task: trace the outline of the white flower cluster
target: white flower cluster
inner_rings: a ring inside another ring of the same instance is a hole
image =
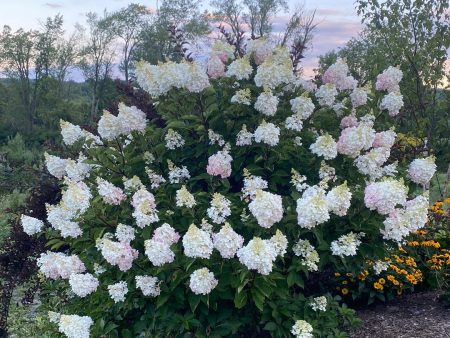
[[[237,256],[241,264],[245,265],[249,269],[256,270],[263,275],[268,275],[272,271],[273,265],[276,259],[277,255],[277,251],[273,244],[270,240],[264,240],[258,237],[254,237],[248,244],[237,251]]]
[[[233,258],[238,250],[242,247],[244,241],[243,237],[235,232],[232,228],[229,223],[225,223],[222,227],[219,232],[212,235],[213,242],[214,248],[218,250],[221,256],[226,259]]]
[[[246,89],[242,89],[235,92],[230,101],[232,103],[247,105],[250,105],[251,103],[251,92],[247,87]]]
[[[380,104],[380,108],[384,110],[388,110],[389,115],[393,117],[394,116],[398,115],[400,110],[403,106],[403,97],[400,93],[396,92],[392,92],[383,97],[383,98]]]
[[[150,180],[152,189],[156,189],[160,187],[160,185],[166,182],[165,178],[161,175],[159,175],[154,171],[148,167],[145,167],[145,169],[146,173]]]
[[[336,95],[337,97],[338,92],[336,88],[333,84],[327,83],[328,84],[321,85],[317,91],[316,89],[315,95],[318,100],[319,104],[325,106],[332,107],[335,101]]]
[[[340,236],[339,238],[331,243],[331,248],[332,254],[338,256],[342,258],[345,256],[353,256],[357,254],[357,250],[360,244],[362,243],[360,239],[366,235],[362,232],[358,233],[349,232],[348,234]]]
[[[321,297],[317,297],[313,298],[309,305],[315,311],[326,311],[327,303],[327,298],[324,296],[319,296]]]
[[[367,93],[364,89],[360,88],[355,88],[350,95],[349,94],[352,104],[353,108],[356,108],[365,105],[367,102],[367,97],[368,99]]]
[[[218,282],[215,278],[213,273],[206,268],[202,268],[194,271],[190,276],[189,287],[195,294],[200,295],[207,295],[217,286]]]
[[[148,225],[159,221],[158,212],[156,209],[156,204],[155,200],[154,195],[143,188],[134,193],[131,204],[134,208],[132,215],[135,219],[138,227],[143,228]]]
[[[416,159],[411,162],[408,169],[408,177],[414,182],[421,185],[426,186],[434,175],[436,171],[436,167],[435,160],[434,156],[430,156],[426,158]]]
[[[254,108],[258,111],[264,115],[269,116],[274,116],[276,113],[279,100],[277,96],[273,95],[271,91],[267,90],[266,90],[259,95],[254,105]]]
[[[311,144],[310,148],[311,152],[317,155],[318,156],[322,156],[327,160],[329,160],[334,159],[337,155],[337,144],[331,135],[327,134],[325,134],[320,136],[316,139],[315,143]]]
[[[58,328],[59,332],[65,334],[67,338],[90,338],[90,328],[93,324],[93,320],[88,316],[68,315],[61,315],[59,318],[59,323]]]
[[[311,99],[311,98],[303,96],[300,96],[290,100],[291,108],[294,113],[294,114],[298,114],[300,118],[300,120],[304,120],[310,117],[313,112],[315,108],[314,104]]]
[[[69,256],[59,252],[52,252],[48,251],[45,253],[41,253],[40,257],[37,260],[37,265],[41,273],[45,275],[47,278],[54,279],[68,279],[72,273],[82,273],[86,270],[85,266],[78,256],[74,255]]]
[[[146,114],[134,106],[128,107],[121,102],[119,105],[119,114],[116,116],[105,110],[98,123],[98,132],[102,139],[108,140],[112,140],[117,137],[123,135],[129,135],[133,130],[142,133],[146,129]]]
[[[63,159],[57,156],[49,155],[46,151],[44,154],[46,167],[48,171],[50,174],[58,179],[62,179],[66,174],[66,168],[68,160],[67,159]]]
[[[318,225],[323,223],[329,220],[329,213],[328,204],[326,200],[326,196],[325,191],[321,188],[317,186],[311,186],[304,191],[302,197],[297,200],[297,207],[296,209],[298,217],[297,218],[299,226],[303,228],[311,229]]]
[[[182,147],[185,143],[184,139],[183,138],[178,132],[173,130],[169,128],[165,137],[166,144],[166,148],[170,149],[171,150]]]
[[[295,81],[295,77],[292,68],[292,62],[288,53],[287,50],[281,48],[277,48],[273,50],[273,54],[266,58],[262,64],[258,66],[256,76],[255,74],[254,81],[257,87],[261,87],[273,89],[277,87],[282,84],[287,84],[291,83]]]
[[[392,211],[383,223],[385,228],[381,232],[384,239],[392,240],[400,242],[409,234],[425,226],[427,220],[429,201],[429,199],[425,196],[420,195],[413,199],[406,202],[404,208],[397,208]]]
[[[198,258],[209,258],[212,253],[214,245],[209,233],[199,228],[193,224],[191,224],[188,230],[183,237],[182,244],[183,242],[184,253],[187,257]]]
[[[108,291],[110,296],[113,300],[116,303],[123,302],[125,301],[125,297],[128,292],[128,287],[126,282],[125,281],[121,281],[119,282],[114,284],[108,285]]]
[[[141,276],[139,275],[135,277],[136,283],[136,287],[141,289],[142,293],[144,296],[148,296],[155,297],[159,295],[161,291],[160,290],[159,281],[157,277],[147,276]]]
[[[251,145],[254,136],[250,131],[249,133],[245,124],[241,127],[243,128],[238,132],[236,139],[236,145],[239,146]]]
[[[345,216],[350,206],[352,195],[348,187],[346,181],[344,183],[331,189],[326,196],[326,201],[329,211],[339,216]]]
[[[268,182],[261,177],[257,176],[254,176],[249,173],[247,169],[244,169],[244,176],[245,176],[243,184],[242,193],[241,199],[246,200],[252,200],[256,197],[256,192],[259,190],[267,189],[268,187]]]
[[[103,200],[106,204],[115,205],[119,205],[126,197],[122,190],[111,183],[99,177],[98,176],[96,180],[97,184],[97,189],[99,194],[102,198]]]
[[[295,337],[296,338],[313,338],[313,327],[307,322],[303,320],[297,320],[291,330],[291,332]]]
[[[270,228],[274,224],[282,220],[283,215],[283,211],[282,200],[281,196],[264,191],[260,189],[256,191],[254,199],[249,203],[249,209],[252,214],[256,219],[259,225],[265,228]]]
[[[257,127],[257,128],[254,133],[254,138],[257,143],[261,143],[262,142],[271,146],[276,146],[279,142],[280,129],[272,123],[268,123],[264,121]]]
[[[253,69],[251,65],[248,57],[242,57],[244,58],[239,58],[233,61],[228,67],[226,72],[226,76],[230,77],[234,76],[238,80],[242,80],[249,79],[249,78],[253,71]]]
[[[385,178],[384,180],[371,183],[366,186],[364,200],[366,207],[371,210],[375,210],[379,213],[385,215],[391,213],[397,205],[404,205],[406,202],[408,190],[404,184],[403,180],[396,180],[392,178]]]
[[[212,198],[211,205],[207,210],[208,217],[216,224],[221,224],[225,222],[226,217],[231,216],[231,211],[230,207],[231,203],[229,200],[219,193],[214,193]]]
[[[303,121],[301,115],[297,113],[298,114],[294,114],[286,118],[285,123],[285,125],[286,129],[287,129],[299,132],[302,130],[303,126]]]
[[[318,271],[318,264],[320,260],[318,253],[308,240],[299,239],[297,243],[293,247],[293,251],[296,256],[302,257],[301,264],[305,265],[308,269],[308,271]]]
[[[44,226],[44,223],[40,220],[36,218],[25,215],[21,215],[21,224],[24,232],[29,235],[31,236],[41,231],[41,230]]]
[[[83,274],[79,273],[72,273],[69,278],[69,283],[73,292],[80,297],[84,297],[96,291],[99,285],[98,279],[91,274],[87,273]]]
[[[179,167],[175,166],[169,159],[168,163],[169,173],[169,182],[173,184],[178,183],[180,183],[185,180],[189,180],[191,176],[186,166]]]
[[[191,92],[200,92],[209,86],[209,80],[205,70],[198,62],[184,62],[180,63],[170,62],[163,63],[159,65],[154,65],[141,61],[136,64],[136,79],[139,85],[153,97],[157,97],[165,94],[173,88],[186,89]]]
[[[275,249],[277,256],[279,256],[283,257],[286,253],[288,242],[287,237],[278,229],[277,228],[275,235],[274,235],[268,240],[271,242]]]
[[[373,269],[375,274],[378,275],[383,271],[387,271],[391,263],[391,260],[385,261],[378,260],[374,262]]]
[[[378,179],[385,173],[382,166],[388,159],[390,155],[390,149],[385,147],[380,147],[378,148],[374,148],[365,154],[359,156],[355,159],[354,163],[356,167],[361,174],[368,175],[371,181]]]
[[[176,193],[176,206],[181,207],[193,208],[196,204],[195,198],[194,197],[187,189],[185,185],[183,185]]]
[[[119,242],[124,243],[130,243],[131,241],[135,239],[135,235],[136,231],[133,227],[120,223],[116,226],[115,236]]]
[[[290,183],[293,185],[298,192],[301,192],[308,188],[310,186],[305,182],[307,179],[307,177],[303,175],[302,176],[299,172],[292,168],[291,170],[291,174],[292,174]]]
[[[209,129],[208,132],[208,137],[210,141],[209,145],[213,145],[217,143],[219,146],[223,146],[225,145],[225,141],[222,135],[219,134],[215,132],[211,129]]]

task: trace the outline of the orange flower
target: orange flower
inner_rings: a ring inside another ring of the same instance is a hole
[[[349,291],[348,290],[347,288],[343,288],[341,291],[343,295],[347,295]]]

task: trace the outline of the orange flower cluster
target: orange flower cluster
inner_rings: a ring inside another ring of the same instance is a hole
[[[439,254],[434,254],[427,262],[432,270],[440,270],[444,267],[450,267],[450,250],[442,249]]]

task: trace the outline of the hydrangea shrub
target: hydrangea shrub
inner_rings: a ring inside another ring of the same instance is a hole
[[[23,216],[24,229],[31,234],[45,231],[51,251],[43,254],[37,262],[47,281],[43,299],[51,314],[54,335],[61,333],[68,337],[133,337],[180,336],[189,333],[197,337],[240,336],[304,337],[338,335],[343,323],[350,321],[353,313],[319,287],[340,265],[349,271],[357,271],[365,261],[383,259],[386,249],[425,225],[428,203],[427,193],[423,193],[435,169],[434,158],[417,159],[410,165],[394,161],[389,154],[397,135],[388,125],[401,108],[401,94],[397,91],[402,72],[392,67],[380,75],[374,88],[361,88],[349,74],[346,63],[341,59],[326,71],[319,86],[296,76],[288,51],[260,43],[252,45],[245,57],[234,59],[232,48],[221,43],[215,46],[206,65],[193,62],[136,65],[138,84],[153,97],[156,108],[165,121],[165,129],[154,126],[139,109],[121,104],[117,116],[105,111],[98,124],[98,136],[65,122],[61,122],[63,141],[79,153],[77,159],[63,159],[46,154],[47,170],[62,181],[63,192],[60,204],[47,206],[49,228],[42,230],[42,222]]]

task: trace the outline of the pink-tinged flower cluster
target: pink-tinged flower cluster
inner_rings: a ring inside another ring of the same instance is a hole
[[[353,77],[348,75],[349,70],[347,64],[343,60],[339,58],[338,60],[325,71],[322,77],[322,81],[325,83],[330,83],[335,85],[337,89],[342,90],[354,89],[357,85],[357,81]]]
[[[416,159],[411,162],[408,169],[408,177],[414,182],[421,185],[426,186],[434,175],[436,171],[436,167],[435,160],[434,156],[430,156],[426,158]]]
[[[340,128],[343,129],[352,127],[356,127],[358,125],[358,121],[355,115],[351,115],[343,117],[340,123]]]
[[[390,66],[380,74],[377,76],[376,87],[377,90],[386,90],[389,92],[395,92],[399,91],[399,83],[401,80],[403,76],[403,74],[401,70],[395,67]]]
[[[143,188],[142,188],[133,195],[131,204],[134,208],[132,215],[135,219],[138,227],[143,228],[148,225],[155,222],[159,221],[158,213],[156,209],[156,204],[155,200],[154,195]]]
[[[390,149],[394,145],[397,134],[392,130],[386,130],[388,131],[377,132],[373,141],[372,146],[374,148],[386,148]]]
[[[403,206],[406,202],[408,189],[404,184],[403,180],[396,180],[392,178],[387,178],[382,181],[370,183],[370,184],[366,186],[364,200],[366,207],[371,210],[375,210],[381,214],[386,215],[394,211],[397,205]]]
[[[138,251],[131,247],[129,242],[119,242],[113,241],[107,238],[97,239],[96,246],[98,250],[99,250],[106,261],[110,264],[114,266],[118,266],[121,271],[125,271],[129,270],[132,266],[133,261],[138,257]]]
[[[232,158],[229,153],[226,149],[224,149],[209,157],[207,167],[207,174],[214,176],[219,176],[222,178],[228,178],[231,174],[231,170],[232,170],[231,166]]]
[[[213,242],[214,248],[218,250],[222,258],[228,259],[234,257],[236,253],[242,246],[244,241],[243,237],[234,231],[229,223],[226,222],[222,227],[219,232],[212,235]]]
[[[100,196],[102,196],[103,201],[108,204],[113,205],[119,205],[122,201],[126,199],[126,196],[121,189],[115,186],[111,183],[99,177],[98,176],[96,180],[97,184],[97,189]]]
[[[60,278],[64,279],[68,279],[72,273],[83,273],[86,269],[84,263],[80,260],[78,256],[74,255],[69,256],[59,252],[52,252],[48,251],[45,253],[41,253],[41,256],[37,260],[37,265],[41,273],[43,274],[48,278],[56,280]]]
[[[225,66],[220,57],[215,53],[211,53],[207,64],[207,73],[209,77],[214,79],[217,78],[224,76],[225,72]]]
[[[360,121],[357,126],[350,127],[346,128],[342,131],[337,143],[337,151],[341,154],[343,154],[353,158],[358,157],[362,149],[366,150],[370,149],[374,140],[375,136],[375,130],[372,128],[373,124],[373,120],[368,116],[367,119]]]
[[[250,202],[248,206],[250,211],[257,221],[260,226],[266,228],[270,228],[274,224],[282,220],[283,215],[283,211],[282,200],[281,196],[268,192],[261,190],[257,190],[254,199]]]
[[[254,78],[254,82],[256,86],[261,87],[273,89],[283,84],[288,84],[294,82],[295,78],[292,69],[292,62],[289,53],[285,50],[281,48],[274,48],[272,54],[264,60],[264,62],[257,67],[257,72]]]
[[[250,40],[247,44],[247,54],[249,54],[253,53],[253,56],[256,64],[259,65],[263,63],[268,57],[272,55],[272,52],[273,48],[269,42],[264,38],[258,38],[260,39]]]
[[[180,237],[179,233],[175,231],[175,229],[168,224],[164,223],[159,227],[155,229],[152,238],[144,242],[145,252],[147,256],[154,266],[161,266],[167,263],[173,262],[175,258],[175,253],[170,249],[171,245],[177,243]]]

